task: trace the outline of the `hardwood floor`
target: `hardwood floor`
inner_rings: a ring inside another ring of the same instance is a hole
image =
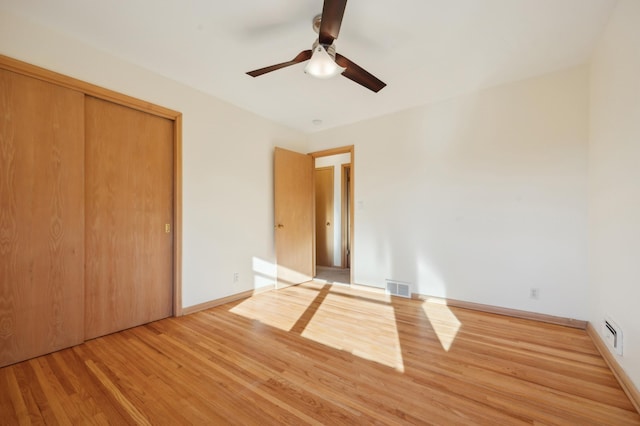
[[[0,369],[0,424],[314,424],[538,424],[611,425],[640,424],[640,419],[585,331],[455,308],[427,301],[400,299],[338,286],[309,283],[263,294],[184,317],[166,319],[89,341],[78,346]]]

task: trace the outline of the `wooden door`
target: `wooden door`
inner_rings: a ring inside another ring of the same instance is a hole
[[[91,97],[86,98],[86,297],[85,302],[87,339],[99,336],[170,316],[172,312],[172,273],[173,219],[172,215],[173,139],[173,121]]]
[[[315,212],[316,246],[316,264],[320,266],[334,266],[334,166],[315,168]]]
[[[4,70],[0,70],[0,366],[9,364],[74,345],[83,342],[84,292],[84,187],[83,183],[84,161],[83,93]]]
[[[277,268],[277,283],[279,287],[301,283],[311,280],[314,274],[313,245],[314,223],[313,218],[313,157],[276,147],[274,158],[274,203],[275,237]]]

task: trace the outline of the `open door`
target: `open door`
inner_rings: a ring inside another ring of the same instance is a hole
[[[313,157],[276,147],[274,158],[274,202],[275,240],[277,271],[277,288],[293,285],[312,280],[314,273],[314,216]]]

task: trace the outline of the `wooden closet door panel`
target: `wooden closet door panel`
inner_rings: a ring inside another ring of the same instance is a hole
[[[5,365],[81,343],[84,337],[83,319],[84,315],[84,177],[84,94],[5,70],[0,70],[0,365]]]
[[[172,312],[172,272],[173,220],[172,216],[173,184],[173,121],[91,97],[86,97],[86,262],[85,335],[88,339],[170,316]]]

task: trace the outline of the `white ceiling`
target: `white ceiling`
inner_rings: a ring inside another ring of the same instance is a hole
[[[328,80],[317,80],[303,73],[304,63],[254,78],[245,75],[246,71],[290,60],[302,50],[310,49],[316,36],[311,27],[312,18],[322,10],[322,0],[0,0],[0,8],[76,37],[95,47],[290,127],[310,132],[346,124],[443,99],[481,88],[566,68],[586,62],[617,0],[350,0],[347,5],[336,50],[388,84],[377,95],[341,76]],[[321,125],[312,124],[315,119],[323,120]]]

